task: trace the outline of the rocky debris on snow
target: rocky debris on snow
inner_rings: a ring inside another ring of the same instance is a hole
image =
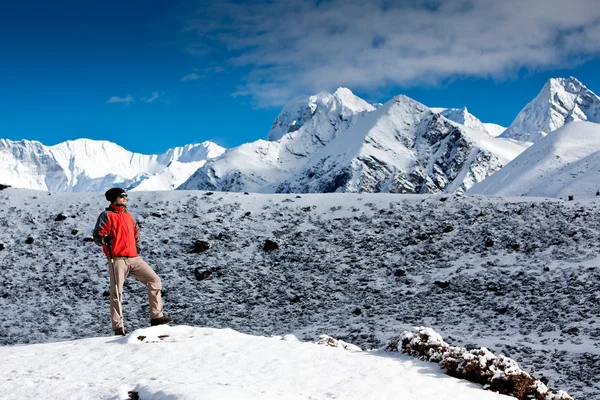
[[[345,350],[352,351],[361,351],[363,350],[359,347],[350,343],[345,342],[339,339],[334,338],[325,334],[321,334],[316,342],[319,345],[324,345],[330,347],[341,348]]]
[[[435,285],[443,289],[447,288],[450,284],[450,282],[440,281],[434,281],[434,285]]]
[[[79,232],[79,230],[77,229],[72,229],[71,232],[72,235],[77,235]]]
[[[406,275],[406,271],[402,269],[399,268],[395,270],[394,275],[394,276],[398,277],[402,277]]]
[[[201,281],[206,279],[212,275],[212,271],[208,270],[203,270],[201,267],[197,267],[195,270],[195,276],[198,281]]]
[[[66,220],[68,217],[62,213],[61,213],[57,215],[54,219],[55,222],[62,221]]]
[[[291,299],[290,300],[290,304],[294,304],[300,301],[300,300],[304,297],[300,295],[296,295]]]
[[[128,398],[131,400],[140,400],[139,393],[135,391],[128,391]]]
[[[90,242],[94,242],[94,239],[91,237],[85,237],[83,240],[83,242],[89,243]]]
[[[406,331],[391,340],[387,347],[387,351],[399,351],[424,360],[439,363],[448,375],[480,384],[486,389],[523,400],[574,400],[564,391],[556,391],[549,388],[541,381],[534,378],[518,366],[517,362],[503,355],[497,356],[484,347],[477,349],[468,350],[463,347],[451,346],[444,341],[440,335],[430,328],[424,327],[417,327],[412,332]]]
[[[279,245],[278,243],[271,240],[267,239],[264,244],[263,249],[266,252],[270,252],[279,249]]]
[[[148,251],[144,258],[159,274],[168,294],[164,297],[165,309],[184,324],[229,328],[250,334],[268,336],[283,332],[302,332],[302,339],[311,341],[323,332],[344,332],[343,340],[365,348],[382,347],[388,338],[410,326],[428,325],[447,334],[459,345],[487,346],[493,353],[508,355],[532,375],[549,377],[551,386],[564,389],[579,400],[600,400],[600,356],[595,350],[600,347],[600,262],[600,203],[597,198],[572,202],[522,198],[516,199],[453,196],[441,203],[438,196],[333,195],[306,195],[292,204],[281,200],[297,196],[224,193],[210,198],[182,192],[138,192],[139,200],[130,205],[132,214],[146,223],[140,237]],[[7,245],[0,258],[0,296],[21,301],[5,303],[4,321],[0,321],[0,344],[37,343],[88,337],[108,331],[104,292],[108,289],[105,257],[99,247],[81,241],[89,234],[105,204],[104,197],[85,193],[53,194],[51,203],[11,189],[11,195],[0,198],[0,240]],[[127,320],[136,327],[148,324],[147,290],[131,278],[125,282]],[[52,222],[59,211],[77,216],[78,236],[70,236],[71,226]],[[211,242],[211,249],[201,255],[188,253],[196,237]],[[192,275],[199,265],[214,273],[201,283]],[[265,237],[280,243],[280,249],[269,253],[262,250]],[[148,218],[152,210],[159,210],[170,218]],[[19,246],[29,234],[38,246]],[[435,280],[452,283],[444,290],[433,284]],[[454,233],[442,234],[443,227],[453,225]],[[407,271],[404,277],[394,276],[396,268]],[[294,295],[303,295],[299,303],[289,304]],[[317,205],[309,214],[299,207]],[[252,211],[252,218],[238,218],[246,211]],[[362,308],[361,316],[353,316],[354,307]],[[424,241],[415,239],[422,232],[429,234]],[[486,238],[494,242],[490,248],[485,245]],[[567,332],[577,326],[578,334]],[[168,247],[161,242],[170,237]]]
[[[3,184],[0,184],[0,191],[8,188],[12,186],[9,185]]]
[[[30,236],[25,240],[25,241],[26,244],[30,244],[34,243],[34,238]]]
[[[2,243],[0,243],[0,250],[4,250],[5,249],[5,245]]]
[[[201,253],[205,252],[210,249],[210,243],[207,242],[202,240],[197,240],[194,242],[194,246],[192,250],[190,250],[190,253]]]

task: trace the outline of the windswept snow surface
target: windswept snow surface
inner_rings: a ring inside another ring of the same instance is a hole
[[[5,399],[129,399],[128,391],[136,391],[142,400],[209,399],[221,400],[258,399],[327,399],[338,398],[347,400],[384,399],[429,400],[500,400],[513,398],[482,390],[481,386],[446,376],[435,364],[418,361],[405,356],[381,352],[358,352],[301,342],[285,338],[248,336],[229,329],[218,330],[185,326],[168,326],[135,330],[126,337],[110,337],[24,346],[0,346],[0,398]],[[158,339],[159,335],[169,335],[163,340]],[[138,336],[145,336],[144,341],[138,340]]]
[[[553,132],[535,143],[498,172],[484,180],[470,189],[468,193],[477,194],[511,196],[564,197],[571,195],[579,197],[592,197],[600,190],[600,124],[585,122],[573,122]]]
[[[540,198],[491,198],[451,195],[338,194],[252,194],[192,191],[130,192],[129,208],[141,225],[142,255],[162,278],[165,310],[179,324],[215,328],[229,328],[252,335],[295,335],[303,341],[315,341],[324,333],[365,349],[384,347],[392,337],[414,326],[431,326],[453,345],[483,347],[512,358],[536,377],[547,376],[550,387],[566,391],[579,400],[600,400],[600,200],[595,197],[571,202]],[[102,193],[51,193],[10,188],[0,191],[0,344],[36,343],[111,334],[108,312],[106,260],[97,246],[85,241],[106,204]],[[130,277],[125,283],[124,307],[126,326],[131,330],[149,325],[146,289]],[[206,241],[211,247],[203,253],[192,253],[196,239]],[[279,243],[279,249],[267,253],[263,250],[266,238]],[[211,271],[209,279],[197,280],[195,272]],[[56,222],[58,213],[68,218]]]

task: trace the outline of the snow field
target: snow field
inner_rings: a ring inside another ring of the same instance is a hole
[[[30,398],[59,399],[129,399],[128,391],[136,391],[142,400],[187,399],[306,399],[321,400],[337,398],[352,400],[397,398],[427,400],[498,400],[509,397],[482,390],[480,386],[445,376],[435,364],[418,361],[405,356],[379,352],[358,352],[295,341],[246,335],[227,329],[220,330],[185,326],[163,326],[136,330],[124,338],[110,337],[23,346],[0,346],[0,356],[4,362],[0,365],[0,398],[8,400]],[[146,336],[151,342],[138,341],[137,336]],[[156,339],[158,335],[169,335],[163,340]]]

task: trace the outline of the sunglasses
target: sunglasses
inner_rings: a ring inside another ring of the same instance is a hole
[[[126,198],[129,196],[126,194],[121,194],[120,193],[119,198],[124,199],[122,198]]]

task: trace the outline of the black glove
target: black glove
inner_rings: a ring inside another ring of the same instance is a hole
[[[104,243],[107,245],[111,245],[113,241],[113,237],[111,236],[105,236],[103,239]]]

